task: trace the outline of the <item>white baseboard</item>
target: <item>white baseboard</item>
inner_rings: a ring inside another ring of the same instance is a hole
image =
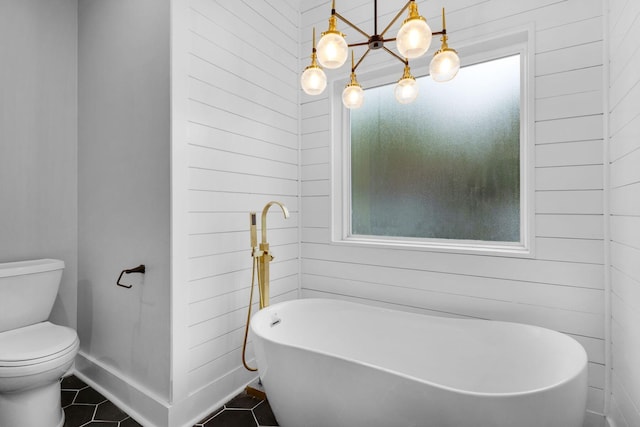
[[[590,410],[586,410],[585,417],[583,427],[607,427],[607,422],[606,422],[604,414],[596,412]]]
[[[233,371],[202,388],[191,393],[183,400],[170,403],[124,375],[120,372],[81,351],[77,355],[73,373],[111,401],[117,406],[128,414],[144,427],[190,427],[240,393],[246,386],[257,378],[255,374],[247,372],[241,367]],[[230,393],[223,390],[234,390]]]
[[[131,379],[124,377],[121,373],[80,351],[76,357],[74,374],[103,395],[145,427],[168,427],[169,411],[169,404],[141,386],[136,384]]]
[[[246,370],[241,366],[205,386],[190,393],[186,399],[179,401],[174,401],[170,411],[169,423],[171,427],[191,427],[197,422],[201,420],[212,412],[221,407],[232,398],[244,390],[246,386],[257,378],[256,374]]]

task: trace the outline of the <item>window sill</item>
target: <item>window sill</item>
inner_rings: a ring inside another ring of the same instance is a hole
[[[524,245],[520,242],[496,242],[490,243],[482,241],[463,240],[453,241],[446,239],[438,239],[386,238],[378,236],[347,236],[340,239],[332,238],[332,244],[356,247],[362,247],[395,250],[403,250],[446,253],[486,256],[512,257],[519,258],[533,258],[534,254],[531,246]]]

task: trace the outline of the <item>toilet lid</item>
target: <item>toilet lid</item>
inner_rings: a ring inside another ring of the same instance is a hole
[[[74,346],[77,340],[77,336],[76,331],[70,328],[53,324],[47,321],[36,324],[0,333],[0,366],[5,366],[26,365],[34,363],[39,363],[57,356],[60,352],[64,353],[70,347]]]

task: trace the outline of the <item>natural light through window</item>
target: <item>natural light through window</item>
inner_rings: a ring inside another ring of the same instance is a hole
[[[521,55],[517,54],[463,67],[455,79],[446,83],[436,83],[428,76],[418,79],[420,96],[412,104],[402,105],[395,101],[392,85],[366,89],[363,108],[350,111],[350,228],[349,235],[418,239],[447,239],[465,241],[520,243],[522,239],[521,170]]]

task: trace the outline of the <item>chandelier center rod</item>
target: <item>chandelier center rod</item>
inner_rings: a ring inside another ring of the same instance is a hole
[[[378,35],[378,21],[377,4],[378,4],[377,0],[374,0],[374,36],[371,37],[377,37]]]

